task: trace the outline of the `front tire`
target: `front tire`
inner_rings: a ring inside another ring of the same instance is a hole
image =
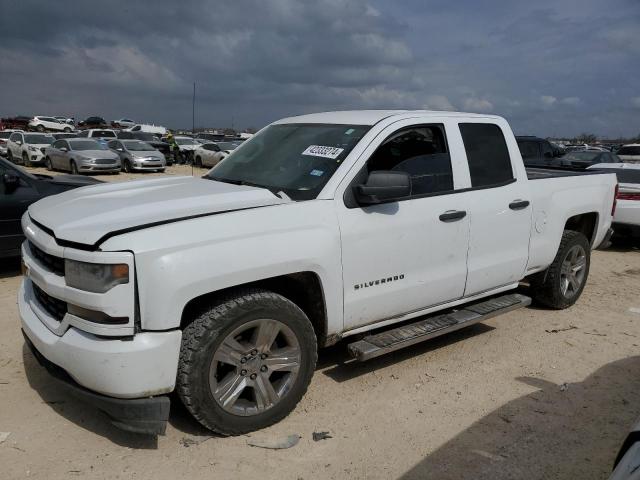
[[[46,169],[49,171],[53,171],[52,163],[50,157],[47,156],[45,159],[45,161]]]
[[[41,133],[45,131],[45,129],[43,125],[37,125],[36,130]]]
[[[23,166],[27,167],[31,167],[31,163],[30,161],[27,153],[23,153],[22,157],[23,165]]]
[[[79,174],[78,168],[74,160],[71,160],[70,165],[70,169],[72,174],[77,175]]]
[[[206,428],[225,435],[238,435],[264,428],[281,420],[293,410],[306,391],[314,371],[317,359],[317,340],[310,321],[299,307],[284,297],[269,291],[252,289],[240,291],[220,300],[213,307],[202,310],[183,331],[176,386],[180,398],[192,415]]]
[[[132,169],[130,161],[127,159],[126,158],[123,162],[123,169],[125,173],[131,173],[132,171]]]
[[[580,296],[586,284],[590,266],[590,244],[586,237],[580,232],[567,230],[563,234],[557,254],[548,269],[533,276],[531,280],[531,290],[534,300],[541,304],[554,309],[565,309],[574,304]]]
[[[64,130],[65,133],[70,133],[72,131],[70,127],[65,127]]]

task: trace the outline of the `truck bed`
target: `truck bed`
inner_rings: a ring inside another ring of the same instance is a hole
[[[578,176],[608,173],[595,170],[578,170],[558,168],[525,167],[529,181],[530,180],[535,180],[553,178]]]

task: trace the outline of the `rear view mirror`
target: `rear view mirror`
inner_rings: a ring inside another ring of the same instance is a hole
[[[404,172],[388,171],[374,171],[370,173],[366,183],[354,186],[355,196],[359,204],[364,205],[370,205],[383,203],[407,197],[411,194],[411,179],[408,173]]]
[[[15,173],[11,172],[6,172],[3,176],[3,183],[7,191],[10,192],[14,190],[18,187],[20,183],[20,179]]]

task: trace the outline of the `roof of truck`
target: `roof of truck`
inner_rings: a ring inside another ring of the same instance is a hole
[[[351,111],[341,111],[325,112],[303,115],[285,118],[277,121],[276,124],[293,123],[321,123],[334,124],[357,125],[373,125],[388,117],[408,118],[415,114],[426,115],[431,115],[439,117],[462,117],[491,118],[496,119],[501,117],[493,115],[479,114],[459,112],[422,110],[355,110]]]

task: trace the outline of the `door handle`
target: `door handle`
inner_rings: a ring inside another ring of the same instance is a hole
[[[520,210],[528,207],[530,203],[530,202],[526,200],[521,200],[517,199],[519,200],[515,200],[509,204],[509,208],[513,210]]]
[[[466,211],[459,211],[451,210],[445,212],[439,216],[440,221],[445,222],[451,222],[459,220],[465,217],[467,213]]]

